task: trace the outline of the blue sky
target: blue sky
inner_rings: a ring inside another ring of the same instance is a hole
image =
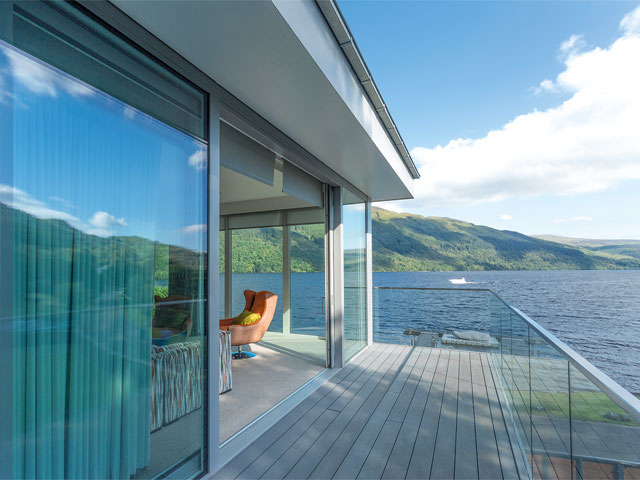
[[[437,216],[446,216],[530,234],[541,233],[600,238],[640,238],[640,216],[637,210],[640,187],[640,146],[635,138],[640,136],[640,2],[617,1],[490,1],[343,1],[339,3],[368,65],[397,124],[424,177],[416,185],[416,200],[386,205],[392,209]]]
[[[0,43],[0,114],[13,120],[13,136],[11,145],[2,145],[12,149],[13,164],[4,170],[0,185],[0,201],[42,219],[60,219],[87,233],[104,237],[134,235],[158,241],[200,250],[205,248],[206,196],[206,145],[50,67]]]

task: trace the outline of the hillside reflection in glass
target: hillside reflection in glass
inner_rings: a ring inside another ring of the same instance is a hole
[[[12,449],[11,476],[18,478],[145,478],[156,477],[187,458],[201,469],[203,416],[204,288],[206,244],[206,145],[1,43],[0,48],[0,168],[2,309],[4,345],[11,351],[12,367],[3,373],[2,415],[12,415]]]
[[[343,212],[344,270],[344,358],[346,361],[366,346],[366,226],[365,203],[361,200],[345,190]]]

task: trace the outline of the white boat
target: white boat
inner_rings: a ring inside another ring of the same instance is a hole
[[[452,284],[466,284],[468,283],[464,277],[460,278],[457,278],[449,279],[449,282]]]

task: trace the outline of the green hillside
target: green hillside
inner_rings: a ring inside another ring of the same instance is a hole
[[[640,269],[640,259],[629,256],[566,245],[531,237],[512,231],[503,231],[447,218],[427,217],[411,214],[390,212],[379,208],[373,208],[373,231],[374,271],[489,270],[589,269]]]
[[[550,235],[533,235],[533,237],[558,243],[586,248],[593,251],[610,254],[628,256],[640,259],[640,240],[620,239],[621,240],[601,239],[590,239],[565,237]]]
[[[592,250],[603,253],[621,255],[628,256],[640,259],[640,245],[636,244],[623,244],[621,245],[609,245],[593,248],[590,249]]]
[[[512,231],[503,231],[448,218],[428,217],[404,213],[397,213],[374,207],[372,212],[373,234],[373,265],[375,271],[526,270],[557,269],[640,269],[640,251],[636,245],[585,247],[568,245],[531,237]],[[234,273],[257,273],[282,272],[282,228],[235,230],[233,254]],[[293,272],[324,271],[323,226],[319,225],[293,227],[291,233],[292,255],[292,268]]]
[[[606,247],[633,246],[640,247],[640,240],[630,239],[593,239],[568,237],[553,235],[531,235],[531,237],[554,242],[573,246],[586,247],[591,249],[595,248]]]
[[[282,272],[282,228],[278,227],[268,228],[237,230],[232,231],[233,239],[232,260],[234,273],[273,273]],[[293,272],[313,272],[324,271],[324,225],[319,225],[292,226],[290,231],[291,251],[291,268]],[[220,259],[221,257],[220,272],[224,271],[224,246],[221,240]]]

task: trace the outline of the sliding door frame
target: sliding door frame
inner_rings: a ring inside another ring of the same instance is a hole
[[[206,329],[207,335],[207,373],[204,386],[207,392],[207,415],[203,427],[206,432],[204,448],[207,463],[203,467],[203,473],[210,473],[219,462],[219,370],[220,366],[219,353],[219,313],[220,291],[219,284],[220,280],[219,271],[219,229],[220,207],[219,197],[220,187],[220,122],[216,121],[219,117],[219,104],[213,96],[209,95],[209,120],[208,131],[209,135],[208,162],[208,213],[207,228],[208,236],[207,283],[208,287],[207,312],[208,325]]]
[[[341,368],[345,365],[344,354],[344,273],[343,218],[342,204],[343,200],[343,190],[341,186],[329,188],[328,203],[328,253],[327,257],[328,287],[327,301],[328,325],[328,338],[330,337],[331,348],[329,352],[330,368]]]
[[[365,205],[366,225],[366,281],[366,341],[367,347],[373,343],[373,260],[372,256],[373,252],[372,240],[372,212],[371,201],[367,200]]]

